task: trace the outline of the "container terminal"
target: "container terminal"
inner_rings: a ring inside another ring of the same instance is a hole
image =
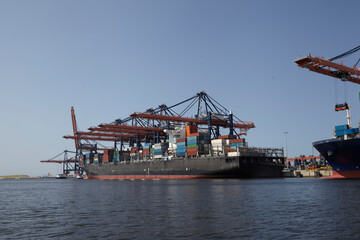
[[[199,92],[194,96],[169,107],[164,104],[148,109],[144,112],[136,112],[125,118],[116,120],[112,122],[88,128],[88,131],[78,131],[74,108],[71,106],[71,114],[73,134],[64,136],[64,138],[75,140],[75,157],[71,160],[72,164],[65,167],[63,171],[65,175],[71,171],[80,176],[85,172],[88,179],[183,179],[206,178],[241,178],[264,177],[281,177],[284,166],[284,153],[282,148],[272,148],[250,147],[245,139],[248,130],[255,127],[254,123],[241,120],[205,92]],[[191,109],[196,109],[189,117]]]

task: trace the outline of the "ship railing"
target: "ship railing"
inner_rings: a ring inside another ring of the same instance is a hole
[[[237,147],[237,152],[238,152],[240,156],[256,156],[265,157],[282,158],[284,157],[284,153],[282,148],[268,148],[250,147],[245,147],[247,148],[241,147]]]

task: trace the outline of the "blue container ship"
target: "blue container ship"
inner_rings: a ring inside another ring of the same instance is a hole
[[[314,142],[313,145],[325,158],[333,168],[333,173],[332,178],[360,178],[360,138],[356,137],[351,139],[344,140],[339,138],[330,139],[321,141]]]
[[[314,142],[313,145],[320,153],[329,163],[333,169],[333,173],[332,178],[360,178],[360,148],[359,127],[355,128],[351,128],[350,113],[349,106],[345,103],[346,107],[348,124],[343,125],[335,126],[334,133],[334,137],[330,139],[319,141]]]

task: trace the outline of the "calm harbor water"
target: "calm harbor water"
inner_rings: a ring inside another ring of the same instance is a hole
[[[0,180],[0,239],[7,239],[176,239],[344,239],[358,239],[360,235],[360,181],[352,180],[308,179],[293,179],[216,180],[129,180],[117,181],[68,179],[64,180],[47,179],[31,180]]]

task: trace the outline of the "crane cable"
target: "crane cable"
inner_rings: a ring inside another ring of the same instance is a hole
[[[338,80],[336,79],[334,79],[334,83],[335,95],[335,105],[338,104],[339,100],[338,95]]]
[[[333,61],[337,59],[345,57],[354,53],[360,50],[360,46],[358,46],[346,52],[334,57],[329,60],[332,61]],[[345,104],[347,101],[347,85],[345,81],[344,83],[344,95]],[[337,82],[335,82],[335,97],[337,102],[338,100],[338,94],[337,90],[338,86],[337,87]],[[360,58],[359,58],[354,66],[355,67],[357,66],[360,61]],[[359,93],[359,101],[360,99],[360,91]]]
[[[342,58],[346,56],[350,55],[360,50],[360,46],[358,46],[348,51],[337,56],[330,59],[330,61],[336,60],[337,59]]]

